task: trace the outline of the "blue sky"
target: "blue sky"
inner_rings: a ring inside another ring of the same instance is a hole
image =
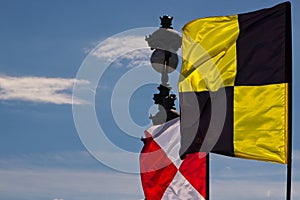
[[[144,45],[139,46],[139,40],[159,26],[159,16],[166,14],[174,16],[173,27],[180,32],[184,24],[196,18],[212,16],[238,14],[272,6],[283,1],[279,0],[251,0],[246,1],[228,0],[156,1],[118,1],[114,0],[64,1],[34,1],[0,0],[0,114],[1,124],[0,139],[0,199],[13,200],[29,199],[38,200],[127,199],[142,199],[143,195],[139,175],[135,173],[123,173],[137,168],[137,162],[133,163],[131,159],[135,159],[142,147],[139,138],[143,136],[143,130],[150,125],[149,112],[155,114],[152,97],[161,77],[151,69],[147,59],[151,53]],[[285,185],[285,166],[261,162],[229,158],[213,155],[211,161],[211,199],[249,200],[254,199],[284,199]],[[296,88],[299,84],[299,50],[300,41],[297,37],[300,33],[300,1],[293,0],[292,5],[293,37],[293,147],[294,154],[293,175],[293,199],[300,199],[300,192],[295,189],[300,187],[300,168],[299,123],[299,92]],[[85,130],[94,125],[82,108],[88,107],[87,111],[94,109],[89,103],[90,99],[80,98],[80,92],[72,98],[72,91],[75,81],[78,88],[88,83],[82,79],[85,67],[91,70],[89,76],[92,82],[97,83],[88,96],[95,96],[95,115],[103,132],[107,136],[99,139],[97,135],[87,140],[80,130]],[[170,78],[175,94],[178,74],[174,72]],[[103,138],[107,138],[115,146],[111,149],[106,147]],[[137,88],[138,80],[144,80],[143,85]],[[95,74],[102,73],[98,84]],[[90,60],[92,56],[106,62]],[[137,74],[139,78],[135,80],[130,77]],[[130,51],[136,45],[141,49]],[[122,149],[124,154],[116,154]],[[132,91],[128,98],[127,91]]]

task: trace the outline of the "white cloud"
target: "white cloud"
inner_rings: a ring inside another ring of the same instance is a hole
[[[286,191],[286,165],[282,164],[276,164],[268,162],[256,161],[244,159],[233,158],[211,154],[211,161],[210,170],[211,176],[211,195],[213,199],[252,200],[252,199],[259,200],[269,199],[276,200],[285,199]],[[300,150],[293,150],[293,171],[292,175],[293,179],[292,184],[292,199],[300,199],[300,192],[296,189],[300,187]]]
[[[37,199],[41,200],[58,199],[86,200],[107,199],[115,200],[120,199],[139,199],[143,198],[143,194],[139,174],[127,174],[113,171],[103,167],[98,163],[85,151],[77,151],[73,152],[64,152],[53,154],[34,154],[24,155],[20,157],[0,158],[0,199]],[[280,200],[285,198],[285,174],[277,167],[282,165],[271,164],[269,165],[264,162],[256,162],[240,159],[224,159],[227,157],[221,156],[217,157],[213,156],[211,162],[210,195],[212,199],[253,200],[263,200],[267,199],[274,200]],[[300,199],[300,192],[296,189],[300,187],[299,160],[300,151],[294,151],[295,158],[294,163],[294,169],[292,187],[293,199]],[[107,156],[117,156],[108,152]],[[274,168],[270,167],[271,165],[278,166]],[[216,170],[213,168],[219,166]]]
[[[54,153],[41,153],[23,154],[16,156],[0,156],[0,169],[18,169],[22,168],[31,169],[38,169],[42,167],[47,168],[59,168],[64,167],[64,168],[72,166],[73,169],[87,167],[92,168],[90,167],[98,168],[100,164],[86,151],[64,151],[66,152]]]
[[[214,199],[221,199],[244,200],[263,200],[267,199],[274,200],[280,200],[285,199],[286,191],[285,192],[286,187],[284,181],[256,180],[232,180],[215,180],[211,181],[211,197]],[[292,199],[300,199],[300,194],[296,188],[300,187],[300,181],[293,181]]]
[[[129,68],[141,65],[150,65],[149,58],[151,53],[150,49],[147,44],[144,36],[120,36],[118,37],[107,38],[104,42],[91,52],[91,56],[92,55],[98,58],[104,59],[110,63],[114,62],[117,67],[122,66],[122,61],[128,61],[127,67]]]
[[[74,83],[83,85],[88,84],[88,81],[82,80],[71,79],[63,78],[58,78],[36,77],[18,77],[4,76],[0,76],[0,100],[18,100],[35,102],[42,103],[65,104],[85,104],[86,102],[80,99],[73,99],[71,94]]]
[[[80,200],[113,199],[138,199],[143,197],[138,175],[133,175],[110,172],[110,173],[97,170],[49,169],[34,170],[25,169],[18,169],[13,170],[0,170],[0,199],[37,199],[41,200],[46,199],[65,199]]]
[[[71,151],[73,152],[23,154],[18,156],[0,156],[0,199],[27,199],[52,200],[56,199],[71,200],[87,200],[109,199],[113,200],[122,199],[141,199],[143,196],[139,174],[126,174],[114,171],[103,166],[97,161],[86,151]]]

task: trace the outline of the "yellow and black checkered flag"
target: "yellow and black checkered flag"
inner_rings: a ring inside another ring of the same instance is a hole
[[[183,61],[179,86],[181,117],[181,158],[188,153],[200,151],[209,151],[221,154],[243,158],[283,163],[288,163],[288,144],[289,140],[291,115],[290,111],[292,66],[291,61],[291,7],[289,1],[267,9],[264,9],[248,13],[229,16],[222,16],[197,19],[186,24],[183,29],[182,53]]]

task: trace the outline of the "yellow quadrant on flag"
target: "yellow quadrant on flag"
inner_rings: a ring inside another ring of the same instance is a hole
[[[287,151],[286,147],[287,141],[287,132],[286,128],[287,108],[288,104],[287,99],[288,95],[287,88],[287,83],[283,83],[281,84],[277,84],[261,86],[234,86],[234,93],[233,109],[234,123],[233,133],[234,137],[234,153],[236,157],[241,157],[259,160],[267,160],[282,163],[287,163]]]
[[[236,43],[235,43],[239,33],[239,29],[237,15],[230,16],[205,18],[201,20],[195,20],[186,25],[183,29],[183,39],[182,48],[183,64],[181,74],[186,79],[182,79],[179,83],[179,92],[200,91],[216,91],[220,88],[226,86],[233,86],[236,73]]]

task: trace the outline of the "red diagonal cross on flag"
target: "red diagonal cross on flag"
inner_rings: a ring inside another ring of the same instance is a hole
[[[142,184],[145,196],[147,200],[173,199],[194,199],[205,200],[206,196],[206,158],[205,153],[198,153],[188,154],[184,160],[181,160],[179,156],[180,140],[180,121],[178,117],[162,125],[151,126],[145,133],[147,139],[140,155],[140,167]]]

